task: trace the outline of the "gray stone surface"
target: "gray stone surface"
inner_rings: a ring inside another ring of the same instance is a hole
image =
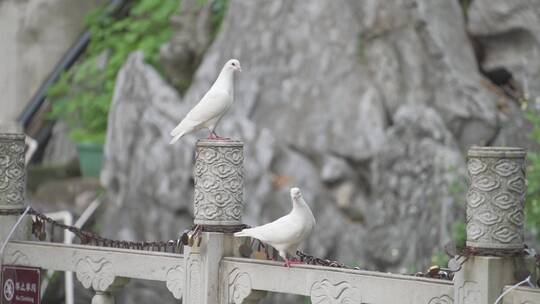
[[[239,141],[198,140],[197,144],[193,174],[194,180],[194,223],[200,225],[216,225],[225,226],[242,224],[243,204],[244,173],[243,164],[244,160],[243,153],[243,143]]]
[[[25,208],[26,173],[25,160],[25,138],[24,134],[18,133],[0,133],[0,209],[21,209]]]
[[[67,124],[63,121],[59,120],[54,125],[52,131],[51,137],[44,150],[43,163],[46,164],[58,165],[59,164],[65,165],[69,163],[74,161],[78,161],[78,153],[74,142],[69,138],[68,134],[69,132]]]
[[[54,66],[75,40],[84,28],[84,17],[87,12],[107,1],[101,0],[80,1],[62,0],[35,0],[29,1],[5,0],[0,2],[0,36],[2,43],[0,50],[0,89],[2,96],[0,116],[0,126],[14,124],[15,120],[31,97],[49,74]]]
[[[0,133],[0,210],[5,211],[23,210],[27,208],[26,199],[26,182],[27,178],[26,174],[25,157],[25,136],[21,133]],[[29,240],[31,231],[31,221],[29,217],[21,220],[16,229],[12,232],[13,227],[19,222],[20,216],[16,214],[4,215],[0,224],[0,238],[4,242],[11,233],[14,233],[10,236],[12,240]],[[2,245],[2,250],[4,249],[4,245]]]
[[[470,180],[467,195],[467,246],[486,249],[505,250],[522,250],[524,246],[524,210],[526,190],[525,168],[525,159],[526,153],[524,149],[513,147],[472,147],[468,152],[468,169]]]
[[[465,162],[463,152],[472,144],[483,145],[496,141],[515,140],[515,135],[507,131],[504,115],[497,106],[499,96],[485,85],[486,81],[480,74],[465,27],[465,21],[457,1],[269,1],[265,2],[232,0],[220,33],[206,52],[189,88],[182,97],[149,66],[143,63],[141,53],[132,54],[119,75],[110,118],[102,183],[108,188],[111,202],[105,233],[116,237],[136,239],[169,239],[192,224],[193,181],[191,176],[196,138],[207,137],[206,131],[190,134],[173,146],[168,145],[170,131],[207,91],[223,63],[231,57],[239,58],[243,68],[236,81],[235,104],[218,127],[218,133],[245,142],[245,207],[243,222],[252,225],[267,222],[285,214],[289,209],[287,194],[289,187],[300,186],[318,222],[312,237],[302,246],[305,251],[369,269],[400,272],[419,271],[430,265],[430,256],[452,238],[451,227],[463,214]]]
[[[540,96],[540,2],[533,0],[515,0],[511,1],[499,0],[474,0],[468,10],[468,31],[478,39],[482,47],[484,59],[481,64],[487,70],[498,68],[504,68],[511,72],[514,78],[529,97],[535,99]]]
[[[213,1],[205,1],[205,3],[195,0],[183,0],[178,9],[177,13],[173,15],[171,22],[174,30],[171,40],[162,46],[160,50],[160,59],[167,79],[177,88],[183,92],[188,88],[194,73],[201,61],[206,50],[212,41],[212,18],[216,18],[212,14],[212,5]]]

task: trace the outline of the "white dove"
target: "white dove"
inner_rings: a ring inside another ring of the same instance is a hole
[[[293,207],[290,213],[270,223],[261,226],[245,229],[233,235],[237,237],[243,237],[248,236],[259,240],[264,243],[268,244],[278,250],[279,254],[285,261],[285,266],[288,267],[295,261],[290,261],[287,257],[287,253],[294,256],[299,244],[310,235],[315,225],[315,219],[310,209],[306,203],[301,193],[299,188],[291,188],[290,193]]]
[[[234,71],[241,71],[240,61],[231,58],[224,66],[216,80],[212,86],[199,102],[170,133],[173,138],[169,144],[173,144],[186,134],[206,127],[210,132],[208,139],[226,139],[218,136],[215,132],[216,126],[222,117],[230,107],[233,102],[234,86]]]

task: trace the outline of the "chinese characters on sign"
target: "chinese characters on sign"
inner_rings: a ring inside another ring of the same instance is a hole
[[[40,269],[38,268],[15,266],[2,266],[2,291],[1,304],[40,304]]]

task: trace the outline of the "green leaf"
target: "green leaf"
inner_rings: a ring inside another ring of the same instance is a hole
[[[179,7],[179,0],[139,0],[134,3],[128,13],[119,18],[106,15],[103,8],[94,10],[87,14],[85,20],[90,32],[90,41],[84,55],[68,72],[62,73],[57,82],[48,89],[47,96],[52,101],[52,108],[46,117],[65,120],[70,128],[70,136],[76,141],[104,141],[107,127],[108,114],[113,94],[117,74],[131,52],[138,50],[143,50],[146,61],[157,66],[159,59],[159,47],[172,36],[172,31],[169,18]],[[100,68],[97,63],[97,59],[102,57],[103,52],[107,52],[108,59],[104,67]]]

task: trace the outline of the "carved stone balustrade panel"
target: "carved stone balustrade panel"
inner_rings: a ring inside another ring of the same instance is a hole
[[[296,265],[291,268],[282,267],[282,263],[276,262],[227,257],[223,259],[220,273],[221,277],[220,281],[223,299],[227,300],[221,304],[230,303],[238,304],[243,303],[259,291],[266,291],[303,295],[309,297],[312,303],[336,304],[341,303],[357,304],[372,303],[395,303],[398,298],[400,303],[437,304],[453,304],[453,282],[400,275],[308,265]]]
[[[507,295],[505,295],[503,299],[502,304],[531,304],[540,303],[540,289],[536,288],[523,287],[519,287],[509,292]],[[511,286],[508,286],[504,288],[507,290]]]
[[[35,267],[40,267],[44,269],[59,271],[73,271],[84,287],[100,291],[108,291],[118,283],[126,283],[118,280],[126,278],[159,281],[164,282],[175,298],[181,299],[184,286],[184,267],[185,263],[183,255],[161,252],[140,251],[135,250],[75,245],[67,245],[55,243],[37,242],[22,242],[16,241],[8,243],[4,256],[4,264],[9,265],[14,264]]]

